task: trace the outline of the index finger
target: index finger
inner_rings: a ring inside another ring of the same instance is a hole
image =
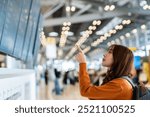
[[[79,45],[76,45],[77,49],[81,52],[82,52],[82,50]]]

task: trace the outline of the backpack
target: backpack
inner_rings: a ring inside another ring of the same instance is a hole
[[[120,78],[123,78],[127,80],[132,86],[133,90],[133,100],[150,100],[150,90],[146,87],[145,86],[142,82],[138,82],[137,84],[133,83],[133,81],[127,76],[123,76]]]

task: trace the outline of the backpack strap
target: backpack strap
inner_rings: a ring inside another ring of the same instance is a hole
[[[123,76],[120,78],[126,79],[131,85],[133,89],[133,95],[132,99],[135,100],[139,99],[139,89],[138,88],[128,76]]]
[[[125,79],[131,84],[133,89],[135,88],[135,85],[131,79],[127,76],[122,76],[121,78]]]

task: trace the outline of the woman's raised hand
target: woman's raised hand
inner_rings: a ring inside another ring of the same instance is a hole
[[[81,48],[77,45],[76,44],[77,49],[79,52],[75,57],[78,62],[81,63],[86,63],[86,59],[84,54]]]

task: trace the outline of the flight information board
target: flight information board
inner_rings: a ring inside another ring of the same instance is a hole
[[[27,23],[29,15],[30,8],[31,4],[31,0],[22,0],[23,6],[22,8],[20,20],[18,29],[17,34],[16,40],[13,52],[13,56],[18,57],[16,58],[20,58],[22,53],[23,46],[25,39],[26,32],[27,28]]]
[[[33,64],[35,65],[37,61],[36,61],[38,53],[38,51],[40,47],[40,36],[39,38],[40,33],[42,30],[42,24],[43,18],[41,14],[39,14],[38,23],[38,27],[36,31],[36,41],[35,41],[32,53],[33,53],[33,60],[34,58],[33,62],[35,62]]]
[[[33,51],[35,45],[36,47],[35,43],[36,45],[35,41],[36,43],[36,38],[37,32],[36,32],[38,28],[38,24],[39,12],[40,9],[36,9],[41,7],[38,6],[40,6],[39,2],[37,0],[33,0],[34,7],[32,7],[33,9],[32,8],[33,13],[32,11],[33,21],[34,21],[32,33],[30,43],[28,52],[27,61],[31,60],[32,58],[33,60]]]
[[[2,36],[5,22],[6,14],[6,8],[8,0],[1,0],[0,3],[0,44],[1,42]]]
[[[29,61],[33,63],[35,54],[37,54],[37,52],[39,45],[39,23],[40,9],[40,0],[0,0],[0,52],[4,53],[16,58],[24,61],[25,62],[29,62]]]
[[[31,6],[29,19],[27,29],[25,40],[24,44],[21,58],[23,59],[21,60],[28,61],[32,60],[33,56],[32,53],[33,45],[35,40],[36,28],[37,28],[38,16],[40,8],[38,5],[39,5],[39,1],[37,0],[33,0],[32,2],[32,6]]]
[[[1,43],[0,47],[2,51],[6,52],[8,54],[12,55],[14,46],[17,33],[17,32],[19,21],[20,16],[21,12],[22,1],[18,0],[9,0],[6,8],[6,18],[3,31]]]

